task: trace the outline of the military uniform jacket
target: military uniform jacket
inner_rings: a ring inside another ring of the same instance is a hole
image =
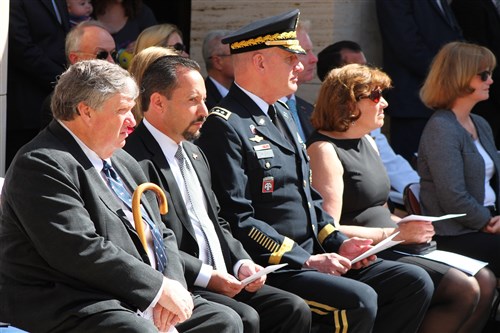
[[[163,275],[152,267],[137,234],[130,221],[126,219],[122,206],[70,133],[57,122],[53,122],[32,141],[20,150],[6,176],[1,199],[0,218],[0,318],[30,332],[53,332],[69,317],[82,318],[95,313],[118,308],[144,311],[151,303],[162,285]],[[140,201],[163,235],[168,259],[164,274],[185,284],[183,268],[173,233],[162,224],[154,192],[146,191]],[[123,150],[117,150],[111,159],[113,165],[127,187],[132,190],[147,180],[138,163]]]
[[[198,259],[199,249],[194,229],[190,220],[183,198],[169,164],[158,143],[142,122],[128,139],[125,148],[132,156],[136,158],[151,181],[157,184],[167,192],[168,213],[162,217],[165,224],[174,231],[178,244],[181,256],[185,264],[185,276],[189,287],[193,287],[202,265],[202,261]],[[227,222],[218,216],[219,206],[211,187],[210,170],[206,158],[200,149],[192,143],[183,142],[184,149],[198,177],[207,202],[207,213],[214,225],[221,247],[227,269],[232,274],[232,268],[239,259],[250,259],[249,254],[245,251],[241,243],[236,239],[232,235]]]
[[[328,251],[337,251],[340,244],[347,238],[334,227],[333,219],[321,209],[322,201],[318,193],[310,188],[310,171],[304,143],[300,141],[290,113],[285,104],[278,102],[275,106],[286,127],[291,142],[286,140],[271,121],[251,99],[233,83],[229,93],[211,113],[202,128],[202,135],[196,142],[206,154],[211,167],[213,188],[221,206],[220,215],[230,223],[233,233],[243,244],[255,261],[262,265],[288,263],[290,268],[301,268],[306,260],[314,253]]]

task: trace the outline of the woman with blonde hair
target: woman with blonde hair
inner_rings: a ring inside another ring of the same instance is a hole
[[[421,187],[420,194],[422,209],[425,214],[438,216],[450,213],[466,213],[463,217],[445,220],[435,224],[436,238],[440,249],[457,252],[489,263],[489,268],[500,278],[500,158],[490,126],[482,116],[470,113],[477,103],[489,99],[489,89],[493,81],[491,75],[496,65],[496,58],[489,49],[475,44],[460,42],[454,42],[445,45],[435,57],[426,80],[420,92],[421,100],[435,111],[425,127],[420,143],[418,157],[418,169]]]
[[[139,87],[141,88],[142,81],[143,75],[145,71],[149,66],[152,63],[159,58],[165,56],[170,56],[179,55],[175,51],[163,47],[153,46],[145,49],[141,51],[133,57],[128,70],[135,79]],[[141,107],[141,102],[139,97],[136,101],[136,104],[132,110],[137,124],[142,120],[143,116],[143,111]]]
[[[323,208],[339,222],[339,229],[350,237],[360,237],[372,239],[376,244],[395,232],[399,232],[395,239],[404,240],[406,244],[424,244],[432,239],[434,231],[431,221],[410,221],[397,224],[399,218],[391,213],[387,206],[390,184],[374,141],[368,133],[384,125],[384,109],[389,105],[383,96],[383,91],[391,86],[391,80],[383,71],[363,65],[351,64],[330,72],[322,84],[311,122],[316,129],[308,141],[308,151],[312,173],[312,185],[323,196]],[[426,270],[434,282],[435,290],[431,303],[418,332],[481,332],[489,316],[496,283],[494,276],[488,269],[483,268],[473,277],[449,266],[423,258],[406,255],[390,250],[377,254],[381,258],[417,265]]]
[[[179,55],[186,57],[189,57],[182,39],[183,38],[181,30],[176,25],[167,23],[152,26],[142,31],[138,37],[135,44],[134,55],[138,54],[141,51],[151,46],[161,46],[173,50]]]

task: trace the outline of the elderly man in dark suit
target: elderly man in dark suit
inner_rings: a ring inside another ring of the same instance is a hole
[[[231,307],[242,317],[245,333],[272,332],[309,332],[311,315],[305,302],[293,294],[265,285],[265,276],[245,286],[241,280],[262,269],[252,261],[240,242],[233,237],[226,221],[218,217],[218,204],[212,188],[208,162],[200,149],[189,141],[199,136],[199,130],[208,114],[204,101],[206,94],[205,86],[197,63],[190,59],[173,56],[166,56],[155,61],[146,71],[142,80],[141,104],[144,109],[144,119],[128,140],[125,149],[139,161],[151,180],[169,192],[170,209],[164,220],[167,226],[173,230],[186,268],[186,278],[189,289],[205,298]]]
[[[390,134],[391,144],[395,152],[412,162],[418,149],[419,140],[425,125],[432,113],[430,109],[424,106],[419,97],[419,90],[426,76],[432,60],[442,46],[449,42],[463,39],[461,31],[447,0],[376,0],[377,17],[383,44],[383,70],[392,78],[394,88],[387,92],[386,98],[389,104],[386,111],[390,117]]]
[[[321,209],[322,202],[318,193],[311,188],[311,177],[307,154],[286,105],[277,100],[296,91],[298,76],[303,67],[296,54],[305,54],[295,35],[299,11],[294,10],[251,23],[222,40],[230,45],[234,65],[235,81],[226,97],[211,112],[201,130],[201,137],[195,141],[206,154],[211,166],[213,189],[221,205],[220,215],[229,222],[234,235],[241,241],[254,260],[261,265],[288,263],[285,268],[268,276],[269,284],[297,294],[307,301],[313,314],[313,328],[320,332],[344,331],[355,332],[416,332],[431,298],[432,288],[429,276],[418,267],[380,260],[373,262],[373,256],[361,262],[351,263],[354,258],[368,249],[372,241],[360,238],[348,238],[337,230],[335,221]]]
[[[0,319],[31,332],[143,332],[175,331],[174,324],[180,332],[241,332],[242,326],[238,316],[229,308],[192,296],[185,288],[184,271],[178,252],[174,235],[161,222],[155,197],[151,192],[145,193],[142,202],[142,222],[139,218],[137,228],[143,228],[147,239],[142,245],[132,218],[131,205],[131,194],[136,187],[147,180],[138,163],[121,149],[135,124],[131,110],[139,90],[131,76],[117,65],[101,60],[88,60],[72,65],[60,78],[52,99],[55,120],[32,141],[20,150],[7,173],[2,195],[0,215]]]

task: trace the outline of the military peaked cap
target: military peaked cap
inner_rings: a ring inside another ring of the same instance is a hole
[[[231,54],[235,54],[257,50],[272,47],[279,47],[285,50],[293,53],[304,54],[306,53],[297,40],[296,28],[299,20],[300,11],[296,9],[281,14],[256,21],[249,24],[232,33],[222,40],[222,44],[230,44],[230,50]]]

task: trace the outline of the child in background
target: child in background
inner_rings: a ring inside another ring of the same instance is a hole
[[[92,14],[93,8],[91,0],[66,0],[70,21],[71,28],[79,23],[85,21],[87,21],[91,19],[90,15]]]

